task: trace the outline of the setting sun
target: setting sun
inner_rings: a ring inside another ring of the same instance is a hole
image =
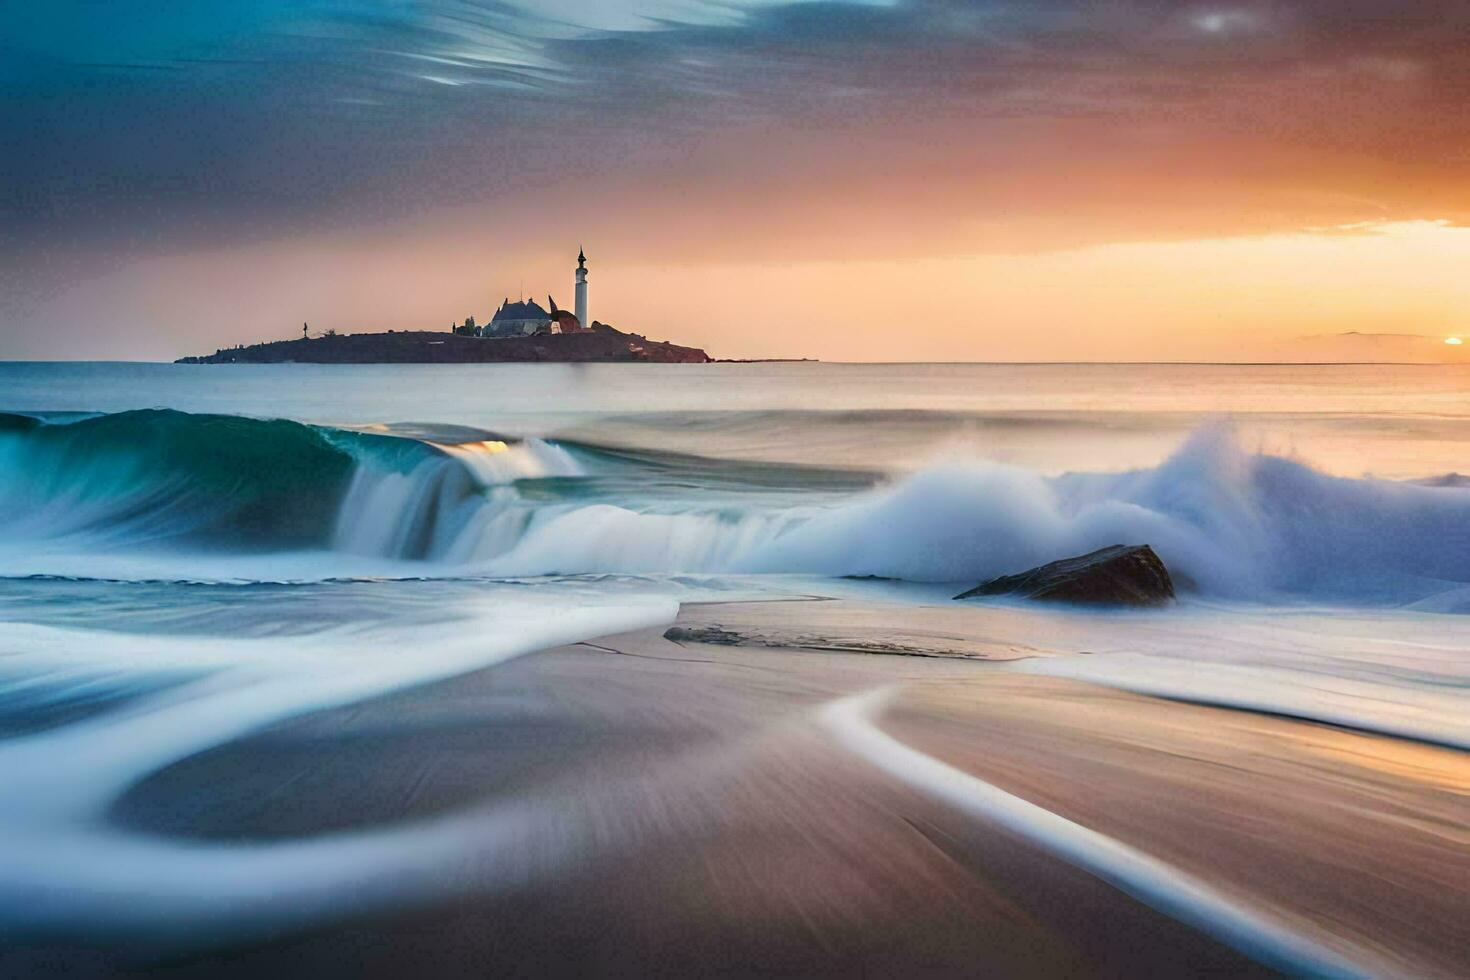
[[[1453,345],[1457,346],[1462,344],[1462,339],[1457,336],[1452,336],[1445,339],[1444,344]]]

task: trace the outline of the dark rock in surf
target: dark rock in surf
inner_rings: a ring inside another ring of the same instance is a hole
[[[955,597],[961,599],[1002,595],[1016,595],[1035,600],[1100,605],[1155,606],[1174,599],[1175,591],[1169,572],[1150,546],[1113,545],[1085,555],[1052,562],[1018,574],[998,577]]]

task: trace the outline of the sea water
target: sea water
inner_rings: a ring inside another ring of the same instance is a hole
[[[132,364],[0,364],[0,786],[0,924],[18,928],[142,930],[188,920],[206,932],[310,920],[314,901],[337,912],[432,892],[479,837],[450,820],[312,844],[212,848],[130,836],[110,827],[106,810],[133,783],[181,759],[284,719],[486,666],[533,649],[671,620],[681,600],[819,591],[904,602],[940,602],[983,579],[1115,543],[1151,543],[1182,584],[1178,606],[1140,619],[1059,610],[1054,616],[1090,625],[1093,657],[1039,661],[1034,668],[1151,693],[1257,707],[1462,747],[1470,744],[1464,693],[1470,668],[1470,421],[1470,368],[1462,366],[798,365],[191,366]],[[272,901],[283,889],[304,896],[293,905]]]

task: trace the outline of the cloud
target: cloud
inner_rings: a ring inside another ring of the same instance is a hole
[[[0,7],[0,263],[40,295],[75,278],[77,261],[115,263],[191,249],[335,234],[367,234],[408,221],[443,222],[446,231],[534,237],[569,222],[639,228],[649,257],[830,258],[1068,247],[1093,241],[1182,238],[1437,215],[1470,221],[1465,149],[1470,142],[1470,7],[1437,0],[1407,6],[1382,0],[1224,0],[1218,3],[1073,2],[673,0],[413,0],[268,0],[247,4],[109,4],[59,0]]]

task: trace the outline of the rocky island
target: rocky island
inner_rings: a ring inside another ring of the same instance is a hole
[[[270,342],[219,350],[210,355],[181,358],[177,363],[197,364],[328,363],[358,364],[375,363],[619,362],[672,363],[707,363],[712,360],[704,350],[645,338],[638,334],[625,333],[596,321],[589,330],[490,338],[430,331],[408,331],[327,336]]]
[[[575,310],[561,309],[550,295],[545,309],[533,300],[504,298],[487,323],[477,324],[473,315],[443,331],[394,331],[345,335],[332,330],[313,337],[304,322],[301,338],[220,349],[210,355],[180,358],[176,363],[194,364],[267,363],[416,363],[591,362],[705,363],[712,360],[704,350],[646,338],[637,333],[626,333],[589,318],[586,255],[580,248],[574,273]]]

